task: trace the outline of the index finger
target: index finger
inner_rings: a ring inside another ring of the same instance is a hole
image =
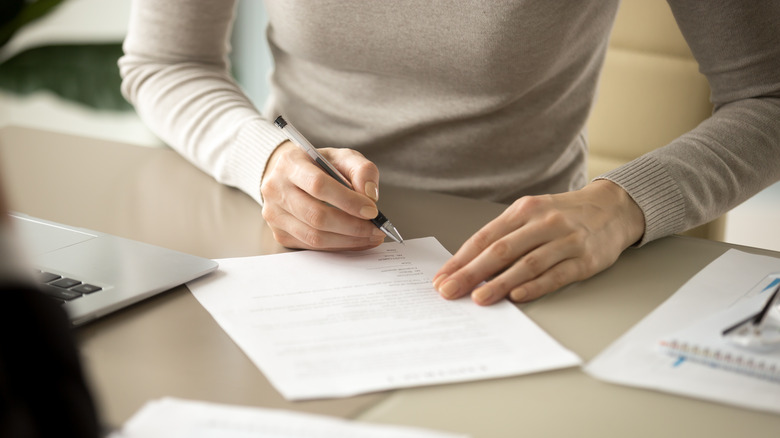
[[[468,239],[458,250],[455,255],[446,262],[435,275],[433,282],[435,288],[441,292],[440,288],[447,278],[469,264],[476,259],[482,254],[492,245],[504,237],[515,231],[525,224],[524,216],[518,209],[510,207],[495,219],[488,223]]]
[[[351,149],[337,149],[325,148],[320,150],[341,173],[346,176],[352,185],[355,191],[364,194],[376,202],[378,198],[379,171],[376,165],[359,152]]]
[[[345,186],[335,179],[319,166],[311,161],[311,160],[296,167],[289,177],[296,186],[316,199],[331,205],[353,216],[365,219],[373,219],[378,214],[378,210],[374,202],[369,198]]]

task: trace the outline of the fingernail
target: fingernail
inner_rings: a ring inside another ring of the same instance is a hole
[[[524,288],[516,288],[510,292],[510,300],[514,302],[520,302],[524,301],[527,297],[528,293],[527,292]]]
[[[438,290],[439,285],[448,277],[448,274],[438,274],[440,275],[435,276],[433,280],[433,284],[434,288]]]
[[[383,240],[386,235],[383,231],[376,227],[372,233],[372,238],[377,238],[381,237]]]
[[[454,298],[458,292],[460,287],[458,281],[450,279],[444,282],[438,289],[439,293],[446,298]]]
[[[372,206],[365,206],[361,208],[359,212],[362,217],[368,219],[372,219],[376,217],[378,215],[378,211],[376,207]]]
[[[378,187],[376,183],[370,181],[365,184],[364,189],[365,194],[370,198],[376,202],[379,198]]]
[[[477,304],[484,305],[491,304],[493,300],[493,294],[492,290],[488,287],[482,287],[472,292],[472,298]]]

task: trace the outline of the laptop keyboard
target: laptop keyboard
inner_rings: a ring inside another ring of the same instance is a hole
[[[39,288],[48,296],[62,303],[102,290],[102,288],[79,280],[60,276],[57,274],[43,271],[39,271]]]

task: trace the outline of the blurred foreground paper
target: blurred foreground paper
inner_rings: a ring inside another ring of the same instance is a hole
[[[304,414],[287,411],[225,405],[169,398],[165,398],[146,403],[120,430],[110,435],[109,438],[237,438],[263,437],[284,438],[465,438],[465,436],[407,427],[376,425],[310,414]]]
[[[432,287],[433,275],[451,255],[433,238],[408,240],[406,244],[386,243],[372,250],[338,253],[303,251],[273,255],[219,260],[221,274],[187,284],[194,295],[284,397],[290,400],[338,397],[388,389],[510,376],[579,365],[580,359],[555,341],[512,304],[505,301],[486,307],[477,306],[468,297],[453,301],[442,299]]]

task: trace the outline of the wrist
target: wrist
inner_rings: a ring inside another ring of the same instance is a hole
[[[622,238],[624,247],[626,248],[635,244],[641,240],[644,234],[645,228],[645,223],[644,214],[640,207],[628,193],[619,185],[609,180],[601,179],[592,182],[586,186],[584,190],[592,191],[596,199],[604,200],[611,206],[614,217],[619,219],[615,222],[618,227],[617,231]]]

